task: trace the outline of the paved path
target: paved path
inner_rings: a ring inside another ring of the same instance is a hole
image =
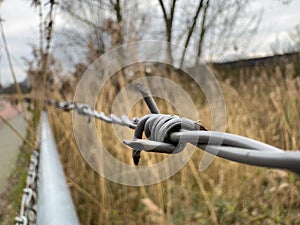
[[[22,143],[22,140],[6,125],[0,120],[0,167],[1,165],[0,174],[0,193],[4,190],[7,183],[7,179],[11,172],[13,171],[17,157],[19,149]],[[19,114],[17,109],[13,108],[12,106],[7,103],[0,102],[0,113],[16,128],[17,128],[22,135],[26,135],[26,124],[24,118]]]

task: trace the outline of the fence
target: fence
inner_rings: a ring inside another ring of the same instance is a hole
[[[66,181],[59,157],[56,147],[54,139],[52,135],[47,116],[47,112],[43,112],[42,117],[41,151],[40,156],[39,176],[38,189],[39,196],[38,200],[37,215],[37,224],[51,225],[60,224],[71,225],[75,225],[79,224],[79,223],[69,190]]]
[[[79,221],[76,212],[65,177],[56,146],[51,130],[46,111],[42,112],[41,127],[40,153],[33,151],[30,164],[26,187],[23,192],[20,214],[16,219],[16,225],[38,224],[47,225],[56,225],[60,224],[69,225],[79,225]]]
[[[124,143],[133,149],[132,154],[134,163],[138,165],[141,151],[171,154],[174,154],[184,150],[186,144],[190,143],[214,155],[230,160],[251,165],[283,169],[287,169],[300,174],[300,151],[287,151],[244,137],[227,133],[211,131],[207,131],[205,127],[193,121],[186,118],[181,118],[177,116],[160,114],[157,106],[149,93],[143,85],[139,84],[138,87],[151,113],[140,118],[129,119],[126,115],[119,117],[113,114],[106,115],[102,112],[99,112],[84,104],[71,102],[61,102],[50,100],[45,101],[45,104],[59,108],[65,111],[76,110],[78,114],[116,124],[134,129],[134,138],[131,140],[125,140]],[[42,112],[42,119],[41,150],[39,158],[36,151],[34,152],[29,170],[28,181],[23,196],[20,216],[16,218],[16,224],[41,224],[45,225],[60,224],[70,224],[75,225],[79,223],[59,158],[48,120],[46,112]],[[34,184],[37,179],[36,175],[37,163],[39,166],[37,192]],[[147,139],[141,139],[144,133]],[[32,99],[24,99],[28,101],[32,101]],[[37,209],[35,205],[37,198]],[[37,220],[34,219],[37,213]],[[35,196],[38,192],[38,198]]]

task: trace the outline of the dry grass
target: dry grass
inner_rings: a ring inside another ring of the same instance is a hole
[[[62,129],[72,127],[71,114],[48,108],[61,156],[72,193],[82,224],[220,224],[300,224],[300,178],[292,172],[260,168],[238,164],[221,159],[216,159],[208,169],[201,173],[196,170],[203,153],[200,151],[193,155],[192,160],[178,173],[166,181],[153,185],[142,187],[133,187],[117,184],[109,181],[100,176],[86,164],[76,146],[71,129]],[[238,83],[229,79],[220,82],[225,96],[227,111],[227,131],[252,138],[286,149],[300,149],[300,114],[300,77],[283,76],[278,69],[271,78],[263,70],[258,78],[241,79]],[[112,132],[111,125],[99,121],[97,125],[107,149],[120,160],[131,164],[131,151],[124,151],[121,155],[119,150],[126,147],[117,140],[111,137]],[[210,126],[210,110],[204,99],[199,98],[199,90],[191,89],[191,81],[172,72],[167,76],[181,85],[192,97],[205,125]],[[120,88],[124,87],[127,82],[120,72],[105,88],[99,97],[98,109],[109,113],[109,108]],[[143,164],[152,164],[166,157],[158,154],[143,154]],[[135,104],[130,114],[138,116],[148,113],[143,102]],[[175,113],[173,107],[167,102],[159,100],[158,106],[166,113]],[[143,73],[135,76],[144,76]]]

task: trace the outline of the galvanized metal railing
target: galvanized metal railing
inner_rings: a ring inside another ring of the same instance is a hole
[[[42,225],[56,225],[60,224],[67,225],[79,225],[79,221],[76,212],[71,196],[60,161],[56,146],[51,130],[47,116],[47,112],[43,112],[42,115],[41,146],[40,159],[39,174],[38,187],[38,191],[37,224]]]
[[[56,145],[49,123],[47,113],[43,110],[41,120],[41,133],[39,139],[40,144],[39,151],[33,150],[31,157],[26,183],[26,187],[23,190],[21,205],[19,214],[15,219],[15,225],[79,225],[79,221],[76,212],[61,164]]]

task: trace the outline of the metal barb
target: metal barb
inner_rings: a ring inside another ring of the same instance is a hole
[[[138,81],[136,85],[138,89],[143,97],[143,98],[149,109],[152,114],[158,114],[160,113],[158,108],[155,102],[150,93],[144,85],[143,83],[139,82]]]

